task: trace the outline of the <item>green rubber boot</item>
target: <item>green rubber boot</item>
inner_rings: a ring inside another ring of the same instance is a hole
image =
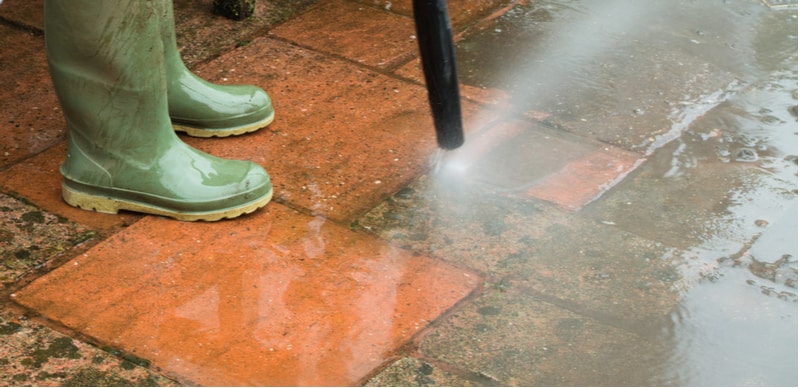
[[[172,0],[166,0],[167,14],[162,20],[162,34],[165,51],[169,113],[175,130],[197,137],[223,137],[253,132],[270,124],[274,118],[274,112],[270,98],[263,89],[251,85],[218,85],[210,83],[200,78],[187,69],[177,48]]]
[[[221,159],[199,151],[182,142],[173,130],[168,112],[163,44],[161,39],[162,19],[171,5],[163,0],[45,0],[45,38],[50,72],[68,127],[68,150],[66,160],[61,166],[63,199],[72,206],[109,213],[127,210],[166,216],[187,221],[229,218],[252,212],[268,203],[272,195],[270,178],[264,169],[252,162]]]

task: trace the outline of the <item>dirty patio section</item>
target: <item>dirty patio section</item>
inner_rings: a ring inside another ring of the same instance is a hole
[[[237,22],[212,14],[211,0],[174,0],[179,43],[185,62],[198,74],[216,84],[252,83],[269,91],[277,118],[267,129],[240,137],[216,139],[181,138],[190,145],[220,157],[254,160],[272,175],[276,197],[265,209],[232,221],[188,223],[130,213],[107,215],[71,208],[61,200],[59,165],[66,154],[65,125],[48,76],[42,32],[41,0],[4,0],[0,8],[0,167],[0,384],[35,386],[312,385],[427,386],[546,385],[797,385],[797,336],[797,223],[786,216],[797,214],[797,69],[796,32],[796,2],[728,1],[724,5],[682,1],[674,8],[655,1],[621,1],[449,0],[456,41],[467,142],[459,151],[445,153],[437,148],[418,56],[410,0],[258,1],[254,16]],[[755,327],[768,351],[756,353],[756,345],[705,355],[718,338],[694,326],[693,303],[706,300],[705,311],[723,311],[701,323],[725,322],[732,330]],[[507,78],[499,69],[513,69],[528,78]],[[687,339],[677,334],[684,326],[698,331]],[[725,366],[710,367],[701,360],[718,359]],[[749,363],[747,353],[765,357]]]

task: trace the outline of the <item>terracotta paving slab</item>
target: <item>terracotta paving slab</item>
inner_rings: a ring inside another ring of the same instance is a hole
[[[712,159],[693,161],[694,165],[677,166],[672,155],[679,152],[680,147],[719,147],[712,139],[704,144],[699,135],[686,133],[682,138],[683,142],[666,146],[663,153],[655,156],[642,166],[639,172],[626,182],[625,190],[618,190],[585,208],[584,213],[588,216],[614,224],[620,228],[668,245],[684,249],[706,245],[713,241],[718,244],[724,241],[731,245],[723,249],[734,252],[750,244],[751,238],[764,234],[764,226],[785,215],[792,202],[797,203],[796,185],[751,162],[724,162]],[[701,220],[718,218],[724,221],[715,222],[697,222]],[[757,203],[758,211],[751,211],[749,207]]]
[[[305,216],[274,203],[262,211],[229,222],[209,223],[183,223],[155,217],[145,218],[13,295],[14,300],[52,320],[57,321],[105,344],[130,352],[183,383],[207,385],[353,385],[390,357],[392,351],[474,289],[482,280],[475,273],[386,245],[373,237],[352,231],[317,217]]]
[[[659,15],[650,26],[631,25],[621,29],[626,34],[636,33],[637,39],[629,39],[609,32],[621,27],[620,21],[630,22],[636,19],[615,16],[607,3],[589,2],[575,8],[566,7],[561,10],[544,1],[515,1],[508,11],[471,30],[456,45],[460,82],[477,87],[504,90],[519,110],[549,112],[548,121],[567,131],[645,155],[673,139],[690,122],[729,97],[740,85],[733,81],[744,76],[730,71],[744,60],[730,46],[746,44],[736,30],[722,29],[723,33],[703,41],[702,45],[682,45],[686,37],[662,33],[676,27],[677,20],[682,25],[704,25],[703,15],[714,14],[714,3],[699,3],[698,8],[687,13],[687,7],[670,7],[663,3],[654,3],[645,10]],[[744,23],[750,12],[727,14],[726,26]],[[592,27],[590,33],[576,28],[584,22]],[[525,74],[524,81],[511,75]],[[631,7],[619,7],[626,13]]]
[[[213,12],[213,0],[173,0],[177,40],[184,60],[191,69],[195,64],[204,62],[240,45],[247,43],[266,29],[281,23],[310,5],[314,0],[257,1],[253,15],[243,20],[232,20]],[[0,6],[0,18],[17,25],[35,31],[44,30],[43,0],[4,0]]]
[[[270,31],[282,38],[312,49],[346,58],[370,66],[381,68],[391,68],[403,65],[410,60],[418,56],[418,44],[416,40],[411,0],[403,0],[395,2],[364,0],[357,1],[337,0],[321,0],[307,12]],[[505,0],[458,0],[448,2],[448,11],[454,26],[453,34],[457,35],[459,30],[507,4]]]
[[[641,158],[639,154],[601,143],[583,139],[573,135],[552,129],[531,121],[509,118],[498,120],[493,124],[471,134],[463,147],[448,154],[443,159],[441,165],[443,169],[451,169],[453,174],[508,195],[537,198],[551,202],[570,210],[577,210],[602,194],[626,176],[639,165]]]
[[[344,0],[321,0],[307,12],[270,31],[278,36],[314,50],[340,56],[369,66],[380,67],[389,67],[400,63],[404,63],[414,55],[417,49],[413,19],[386,12],[374,7],[366,7],[361,4]]]
[[[509,3],[509,0],[451,0],[447,2],[449,15],[452,23],[456,29],[473,21],[478,18],[486,15]],[[396,0],[392,1],[382,0],[356,0],[360,3],[382,8],[388,11],[409,17],[413,17],[412,0]]]
[[[48,74],[43,38],[24,31],[0,24],[0,68],[3,72],[0,81],[0,135],[3,140],[0,144],[0,169],[24,158],[42,151],[65,137],[65,124]]]
[[[13,23],[32,29],[42,30],[44,23],[43,6],[44,0],[4,0],[0,6],[0,18],[4,19]]]
[[[197,69],[198,74],[214,83],[247,83],[261,86],[271,95],[277,118],[267,129],[245,136],[220,139],[201,139],[183,138],[191,145],[218,156],[252,160],[263,165],[272,176],[277,199],[294,207],[309,209],[313,212],[343,222],[349,222],[370,209],[428,169],[428,158],[436,152],[435,135],[424,87],[374,72],[356,65],[272,39],[258,39]],[[474,119],[476,108],[474,104],[464,104],[465,123],[477,127],[481,124]]]
[[[547,200],[573,210],[579,209],[584,205],[599,197],[623,179],[638,166],[638,162],[642,159],[637,155],[613,146],[607,146],[589,153],[576,160],[571,161],[560,170],[546,177],[525,191],[525,195]]]

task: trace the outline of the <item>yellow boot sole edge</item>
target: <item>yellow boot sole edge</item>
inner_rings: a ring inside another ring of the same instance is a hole
[[[226,218],[230,219],[251,213],[267,205],[273,197],[273,192],[271,188],[268,194],[252,202],[237,207],[202,213],[194,212],[180,212],[142,203],[84,193],[75,190],[62,183],[62,197],[67,204],[81,209],[111,214],[117,214],[120,210],[124,210],[173,218],[182,221],[216,221]]]
[[[179,123],[172,123],[173,129],[177,132],[183,132],[190,136],[195,137],[207,138],[214,137],[226,137],[239,135],[256,131],[269,125],[274,121],[275,114],[273,112],[270,116],[257,122],[235,127],[220,129],[204,128],[194,127]]]

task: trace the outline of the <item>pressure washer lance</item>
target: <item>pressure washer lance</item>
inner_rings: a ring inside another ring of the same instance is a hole
[[[464,143],[464,136],[460,104],[460,98],[451,25],[445,0],[413,0],[413,10],[422,65],[424,74],[439,147],[448,150],[456,149]]]

